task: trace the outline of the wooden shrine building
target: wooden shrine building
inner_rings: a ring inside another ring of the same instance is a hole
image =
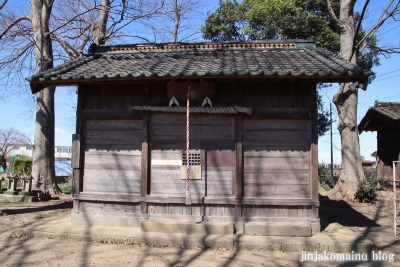
[[[74,200],[72,222],[76,224],[138,226],[143,220],[160,219],[172,219],[233,222],[238,230],[247,222],[292,222],[305,224],[314,232],[320,232],[318,190],[318,165],[316,85],[322,82],[351,82],[366,83],[369,73],[322,48],[315,41],[289,40],[285,41],[267,41],[212,43],[143,44],[131,45],[92,46],[87,54],[47,71],[28,78],[33,94],[50,85],[59,86],[76,85],[78,97],[76,133],[73,138]],[[190,190],[192,205],[185,205],[186,119],[186,97],[189,86],[194,93],[190,101]]]
[[[376,101],[373,107],[370,107],[366,114],[360,122],[358,128],[360,134],[364,131],[377,131],[377,153],[376,157],[377,163],[377,177],[379,182],[389,182],[393,181],[393,161],[400,161],[400,103],[396,102],[382,102]],[[396,169],[397,171],[397,179],[400,180],[400,164],[398,164]]]

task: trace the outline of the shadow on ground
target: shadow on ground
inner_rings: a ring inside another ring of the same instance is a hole
[[[321,222],[321,230],[324,230],[329,224],[333,223],[337,223],[343,226],[350,227],[382,227],[379,224],[367,217],[361,213],[353,209],[349,204],[342,200],[339,201],[331,200],[326,196],[319,195],[320,205],[319,214]]]
[[[53,205],[49,205],[30,207],[23,207],[19,208],[9,209],[6,208],[2,210],[6,215],[10,215],[25,214],[39,212],[46,211],[59,210],[68,209],[72,209],[73,203],[72,205],[72,201],[66,201],[61,203]]]

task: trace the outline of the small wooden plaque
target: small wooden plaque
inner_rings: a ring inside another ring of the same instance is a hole
[[[201,165],[190,165],[189,175],[189,179],[194,180],[200,180],[202,179],[201,172]],[[185,180],[186,178],[186,165],[182,165],[181,168],[181,180]]]

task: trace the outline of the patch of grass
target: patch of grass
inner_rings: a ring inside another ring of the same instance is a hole
[[[73,190],[73,185],[70,183],[62,183],[57,185],[59,186],[59,187],[61,191],[65,194],[71,194]]]

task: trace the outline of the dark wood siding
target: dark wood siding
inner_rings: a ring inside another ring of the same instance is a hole
[[[242,114],[229,115],[217,114],[191,114],[190,127],[190,143],[191,153],[199,153],[202,173],[201,180],[190,179],[190,189],[193,205],[185,205],[186,180],[181,179],[182,155],[186,150],[186,113],[140,112],[129,112],[129,107],[145,105],[168,106],[165,82],[151,82],[147,84],[116,84],[112,86],[90,85],[81,90],[82,121],[80,133],[81,152],[84,158],[80,167],[84,174],[81,196],[75,196],[82,205],[81,212],[105,215],[117,203],[116,215],[126,206],[133,205],[122,216],[137,216],[145,214],[151,217],[178,218],[191,218],[199,216],[224,220],[228,217],[301,219],[306,218],[318,218],[316,192],[313,182],[312,125],[312,101],[310,96],[314,89],[304,83],[261,81],[221,81],[215,81],[214,107],[240,106],[252,108],[252,115]],[[201,106],[202,99],[193,99],[191,106]]]
[[[273,119],[261,120],[249,120],[244,120],[243,126],[244,130],[243,144],[244,150],[244,197],[283,198],[310,198],[310,145],[309,120],[277,120]]]
[[[83,191],[108,192],[131,193],[140,193],[141,163],[140,157],[142,125],[142,121],[136,120],[86,120],[84,124],[85,161],[84,170]]]
[[[181,179],[181,166],[178,162],[182,160],[182,155],[186,150],[186,114],[160,113],[154,113],[151,115],[150,132],[151,154],[151,182],[150,189],[151,195],[184,195],[186,189],[185,185],[186,181]],[[217,140],[231,141],[233,146],[234,137],[233,116],[226,115],[192,114],[190,118],[190,144],[191,152],[200,153],[202,158],[202,180],[190,180],[190,195],[203,196],[232,195],[232,180],[234,169],[234,150],[225,151],[227,156],[231,155],[232,160],[220,165],[216,167],[212,159],[219,160],[218,152],[209,151],[207,149],[202,150],[202,142]],[[215,142],[216,150],[218,150],[218,142]],[[206,162],[210,164],[203,164]]]
[[[377,135],[377,142],[378,164],[378,180],[382,181],[393,180],[393,161],[397,161],[400,160],[400,131],[397,127],[387,126],[383,126],[378,130]],[[400,179],[400,164],[398,164],[397,171],[398,176],[397,179]]]

